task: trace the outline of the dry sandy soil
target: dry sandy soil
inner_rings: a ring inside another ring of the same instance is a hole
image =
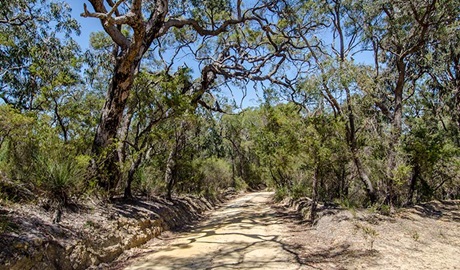
[[[219,210],[213,213],[204,221],[179,232],[167,232],[141,248],[133,249],[124,255],[112,268],[117,269],[286,269],[460,269],[460,211],[458,202],[443,203],[437,202],[403,210],[392,217],[384,216],[366,211],[352,211],[336,209],[329,209],[322,212],[318,221],[313,225],[302,221],[296,211],[271,202],[272,192],[259,192],[244,195],[229,202]]]

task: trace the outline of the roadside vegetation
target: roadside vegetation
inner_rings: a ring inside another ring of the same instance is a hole
[[[195,194],[212,197],[230,188],[238,190],[270,188],[276,190],[276,199],[309,197],[312,201],[310,218],[314,220],[317,204],[333,203],[349,207],[370,207],[388,214],[398,207],[431,200],[460,199],[460,38],[459,34],[460,2],[456,0],[369,1],[365,0],[295,1],[126,1],[91,0],[81,16],[102,24],[105,31],[92,33],[90,49],[83,51],[71,36],[80,32],[77,18],[70,17],[70,4],[61,1],[17,0],[0,2],[0,205],[35,203],[39,202],[54,212],[56,223],[63,208],[79,203],[83,198],[96,197],[108,200],[122,196],[128,201],[140,196],[160,195],[170,199],[179,194]],[[258,107],[240,107],[240,100],[231,94],[237,91],[260,99]],[[13,225],[2,221],[1,230]]]

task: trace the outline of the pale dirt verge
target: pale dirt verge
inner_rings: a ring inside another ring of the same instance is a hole
[[[207,220],[182,232],[168,232],[139,249],[133,250],[112,269],[278,269],[286,270],[291,269],[460,269],[460,224],[457,218],[460,204],[455,203],[439,215],[425,214],[423,209],[414,208],[402,210],[393,217],[384,216],[366,211],[352,211],[336,209],[323,212],[321,217],[313,226],[299,219],[296,211],[271,203],[272,192],[258,192],[245,195],[229,202],[219,210],[211,214]]]
[[[299,243],[305,242],[299,255],[305,263],[309,263],[319,269],[405,269],[409,270],[436,269],[442,270],[453,269],[460,269],[460,205],[458,201],[443,203],[435,201],[407,209],[401,209],[394,215],[390,217],[372,213],[367,210],[332,210],[330,215],[324,215],[309,231],[293,232],[287,241]]]

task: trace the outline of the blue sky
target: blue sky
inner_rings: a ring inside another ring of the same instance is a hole
[[[102,27],[99,20],[94,18],[84,18],[79,15],[83,12],[83,4],[86,3],[89,7],[90,5],[88,1],[74,0],[68,0],[66,1],[72,9],[72,17],[77,19],[81,26],[81,33],[79,36],[75,36],[76,41],[79,43],[83,50],[89,49],[89,41],[90,33],[96,31],[101,31]]]

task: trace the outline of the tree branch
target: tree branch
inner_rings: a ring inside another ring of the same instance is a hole
[[[80,15],[85,18],[89,17],[94,18],[99,18],[101,21],[104,29],[109,35],[116,44],[120,46],[125,51],[129,46],[130,42],[121,32],[115,25],[115,21],[110,19],[107,15],[108,13],[103,4],[103,1],[99,0],[90,0],[90,2],[94,8],[95,12],[89,12],[87,8],[86,4],[84,4],[84,12]],[[122,20],[120,19],[118,23]],[[122,16],[117,18],[124,17]]]

